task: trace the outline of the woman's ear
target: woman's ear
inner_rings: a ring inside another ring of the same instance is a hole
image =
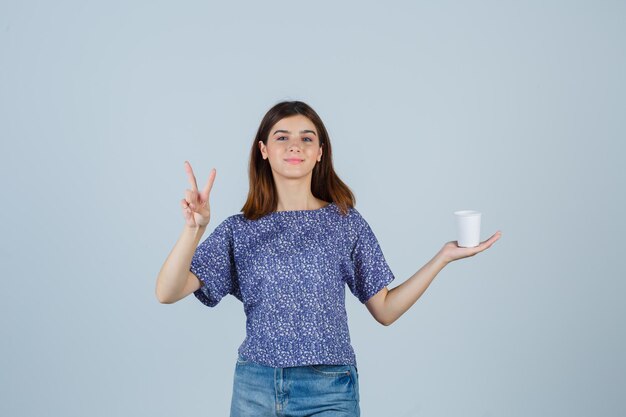
[[[258,143],[263,159],[266,159],[267,155],[266,154],[265,146],[263,142],[264,141],[259,141]]]

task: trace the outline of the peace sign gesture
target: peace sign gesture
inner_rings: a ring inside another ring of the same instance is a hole
[[[195,176],[189,162],[185,160],[185,167],[192,189],[186,189],[185,194],[185,198],[181,200],[182,207],[187,226],[193,228],[205,226],[209,223],[210,219],[209,195],[213,185],[216,173],[215,167],[212,169],[205,187],[201,193],[199,193]]]

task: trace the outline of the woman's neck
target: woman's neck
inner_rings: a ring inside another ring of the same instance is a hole
[[[308,210],[315,210],[323,207],[328,203],[324,201],[316,198],[311,194],[305,199],[290,198],[287,202],[279,198],[276,211],[285,211]]]
[[[296,179],[294,178],[286,180],[281,178],[274,178],[274,182],[276,189],[278,200],[276,211],[314,210],[322,207],[327,203],[322,200],[317,199],[311,192],[311,175]]]

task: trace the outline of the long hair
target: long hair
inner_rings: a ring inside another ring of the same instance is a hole
[[[262,141],[267,145],[270,130],[276,123],[284,118],[296,115],[304,115],[316,126],[323,153],[321,160],[313,169],[311,181],[311,192],[316,198],[330,202],[334,202],[343,215],[347,215],[349,208],[354,207],[356,200],[354,195],[348,186],[335,173],[332,162],[332,150],[329,135],[320,117],[309,105],[300,101],[283,101],[273,106],[265,115],[261,122],[251,148],[249,166],[249,190],[246,202],[241,209],[245,218],[255,220],[277,210],[278,197],[269,160],[263,160],[258,142]]]

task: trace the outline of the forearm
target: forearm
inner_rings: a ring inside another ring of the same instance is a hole
[[[156,290],[156,294],[159,301],[164,302],[173,298],[182,291],[186,283],[193,255],[207,226],[197,227],[189,227],[185,226],[181,235],[163,265],[157,278]]]
[[[385,321],[388,325],[392,323],[408,310],[420,297],[426,290],[437,275],[447,264],[438,253],[434,257],[407,280],[387,293],[384,303],[385,317]]]

